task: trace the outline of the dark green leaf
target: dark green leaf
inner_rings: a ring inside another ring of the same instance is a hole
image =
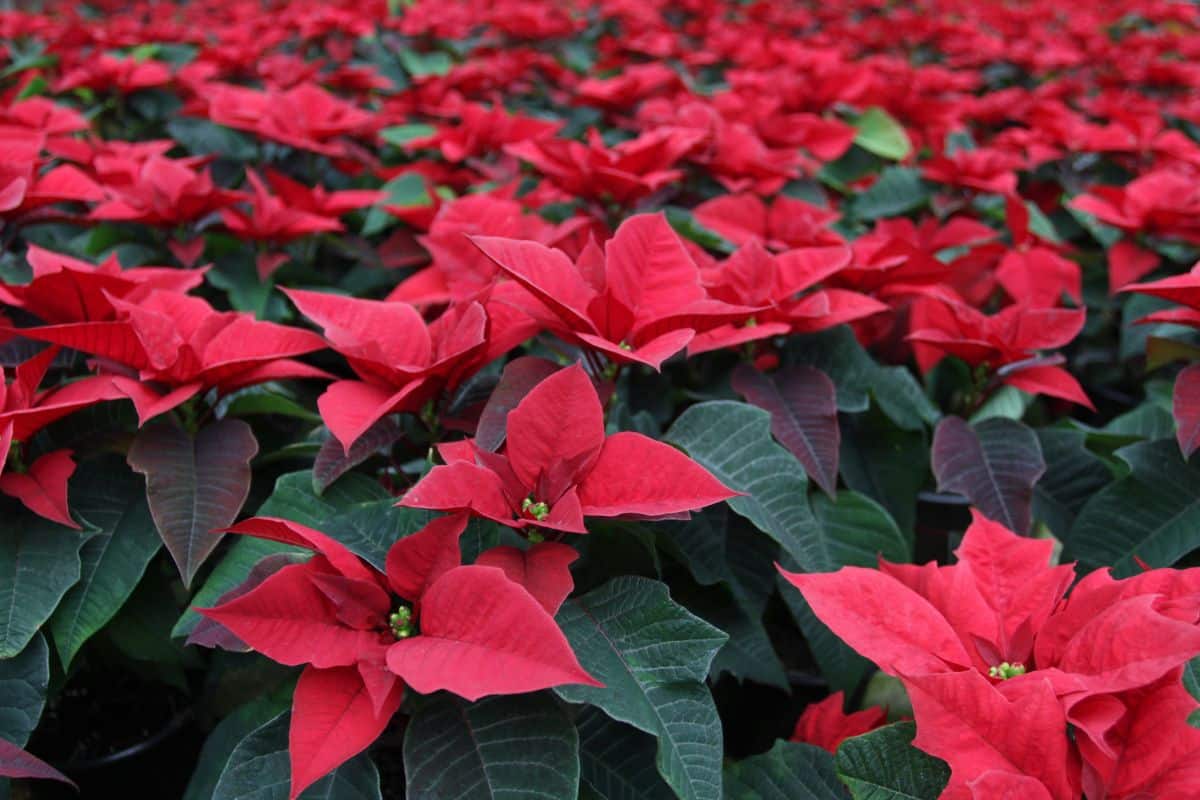
[[[81,549],[81,576],[79,582],[69,590],[50,620],[50,628],[59,657],[65,668],[69,667],[81,646],[114,616],[133,592],[151,560],[162,545],[148,507],[143,480],[115,456],[82,464],[70,481],[70,504],[78,515],[99,529],[100,534],[89,539]]]
[[[770,751],[726,766],[724,773],[725,800],[840,800],[849,796],[835,772],[833,755],[818,747],[795,742],[777,741]]]
[[[592,790],[602,800],[671,800],[676,796],[658,773],[655,762],[656,745],[653,737],[633,727],[615,721],[594,707],[584,707],[576,721],[579,733],[581,774],[583,786]]]
[[[1064,540],[1064,560],[1078,560],[1084,571],[1111,565],[1116,577],[1130,576],[1142,571],[1135,559],[1140,559],[1152,567],[1167,567],[1200,546],[1200,465],[1183,461],[1175,441],[1171,439],[1129,445],[1116,453],[1129,465],[1132,473],[1098,492],[1083,506]]]
[[[409,723],[404,740],[404,761],[408,800],[516,800],[520,798],[552,800],[577,796],[580,778],[579,742],[575,726],[552,696],[545,693],[490,697],[471,703],[446,693],[438,693],[423,701]]]
[[[583,667],[605,686],[563,686],[554,690],[569,702],[594,704],[614,719],[630,724],[658,738],[658,770],[682,800],[719,800],[721,793],[719,767],[723,750],[721,724],[705,680],[714,655],[726,640],[725,634],[673,603],[664,584],[643,578],[620,577],[589,593],[564,604],[557,618]]]
[[[14,657],[0,660],[0,738],[24,748],[41,717],[49,684],[49,650],[44,637],[39,634],[32,638],[27,646]]]
[[[80,549],[88,539],[87,535],[36,516],[23,514],[9,514],[0,524],[0,659],[14,657],[24,649],[53,612],[68,589],[78,581],[81,572]]]
[[[860,736],[848,739],[840,746],[836,758],[837,773],[849,788],[855,800],[936,800],[949,780],[950,770],[944,762],[922,752],[911,745],[916,730],[914,723],[904,722],[890,725]]]
[[[882,171],[877,181],[869,188],[853,199],[853,209],[856,216],[864,220],[873,220],[900,215],[925,205],[931,197],[931,191],[922,180],[918,170],[904,167],[888,167]]]
[[[212,800],[287,800],[290,784],[288,750],[289,714],[282,714],[252,732],[234,748],[213,792]],[[382,800],[378,772],[368,756],[364,753],[347,762],[302,793],[297,800]]]

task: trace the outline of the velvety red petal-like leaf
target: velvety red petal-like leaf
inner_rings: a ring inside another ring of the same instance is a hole
[[[70,450],[58,450],[39,457],[29,468],[26,473],[9,472],[0,476],[0,492],[20,500],[27,508],[45,518],[70,528],[81,529],[71,516],[68,504],[68,481],[76,467]]]
[[[844,692],[838,691],[821,701],[807,706],[797,721],[790,740],[816,745],[834,754],[844,739],[866,733],[887,723],[887,710],[877,706],[848,714],[844,712]]]
[[[1108,252],[1109,278],[1109,292],[1114,294],[1153,271],[1159,265],[1160,257],[1152,251],[1144,249],[1128,239],[1123,239],[1111,247]]]
[[[540,542],[525,550],[510,546],[497,546],[483,552],[475,561],[476,565],[499,567],[509,579],[523,586],[542,606],[550,615],[554,616],[574,587],[570,566],[578,557],[578,552],[570,546],[554,542]]]
[[[794,574],[781,570],[782,575],[801,592],[817,617],[852,648],[875,663],[884,671],[892,675],[934,673],[969,667],[972,662],[960,639],[948,622],[928,601],[895,579],[874,569],[846,567],[837,572],[821,574]]]
[[[953,771],[947,791],[966,785],[994,770],[1032,777],[1043,785],[1054,800],[1077,800],[1080,794],[1077,777],[1072,774],[1064,713],[1049,683],[1029,675],[1019,683],[1011,679],[997,688],[976,671],[949,673],[905,678],[917,725],[914,746],[946,761]]]
[[[600,685],[582,668],[556,622],[523,587],[507,578],[501,569],[474,565],[455,568],[436,581],[424,594],[419,635],[393,644],[387,654],[388,667],[420,694],[444,689],[472,701],[488,695],[523,693],[566,684]]]
[[[330,384],[318,399],[318,409],[325,424],[343,447],[344,452],[348,453],[353,444],[402,400],[405,392],[395,393],[386,388],[362,381],[342,380]],[[410,392],[420,389],[420,380],[411,382],[405,389]]]
[[[418,531],[397,541],[387,552],[386,567],[388,584],[394,593],[410,601],[419,601],[427,588],[443,574],[461,564],[461,553],[459,541],[469,519],[467,514],[459,513],[434,519]]]
[[[553,374],[535,386],[507,416],[506,453],[513,471],[526,487],[535,488],[541,476],[550,472],[556,462],[572,462],[585,469],[605,443],[603,412],[598,395],[590,379],[580,365],[576,364]]]
[[[185,583],[189,585],[196,572],[222,538],[221,529],[228,527],[240,511],[250,489],[250,461],[259,450],[251,428],[242,420],[224,419],[203,427],[194,437],[164,418],[149,424],[139,432],[127,456],[130,467],[147,479],[147,497],[156,526],[175,562]]]
[[[380,647],[380,632],[351,629],[340,622],[332,605],[309,578],[313,565],[306,563],[284,567],[249,592],[217,607],[196,610],[205,616],[214,619],[255,650],[273,660],[286,665],[310,664],[322,668],[352,665],[364,654]]]
[[[803,365],[788,367],[770,375],[763,374],[747,364],[740,364],[732,374],[732,387],[749,402],[770,412],[772,433],[801,463],[812,479],[831,497],[836,494],[840,440],[840,431],[837,420],[836,387],[826,374],[817,369]]]
[[[489,397],[479,419],[476,431],[475,442],[481,448],[495,452],[499,450],[506,437],[507,416],[532,389],[558,370],[559,366],[548,360],[532,356],[522,356],[505,365],[499,381]]]
[[[288,800],[293,800],[310,785],[368,747],[383,731],[402,702],[404,684],[396,680],[382,709],[375,709],[362,679],[354,667],[323,669],[308,667],[302,674],[296,686],[290,723],[288,748],[291,767],[291,786]]]
[[[368,567],[342,543],[317,530],[293,521],[271,517],[254,517],[242,521],[225,530],[229,533],[247,535],[302,547],[319,553],[325,557],[335,569],[343,575],[359,580],[374,581],[375,573]]]
[[[505,495],[503,485],[495,473],[476,464],[464,461],[457,461],[446,465],[435,467],[403,496],[398,504],[405,507],[447,511],[462,511],[469,510],[479,515],[507,524],[512,523],[513,511]]]
[[[671,446],[634,432],[621,432],[607,438],[595,464],[578,488],[580,504],[584,515],[608,517],[632,514],[648,517],[663,516],[697,509],[737,496],[738,492],[728,488],[687,455]]]
[[[575,267],[562,251],[549,248],[535,242],[487,236],[470,236],[470,240],[489,258],[540,300],[572,329],[589,331],[594,329],[588,314],[588,305],[595,294],[583,280]]]
[[[1005,375],[1003,379],[1004,383],[1032,394],[1040,394],[1067,400],[1093,410],[1094,406],[1077,379],[1063,368],[1054,366],[1033,366]]]
[[[243,582],[220,596],[216,604],[220,606],[248,593],[282,568],[299,563],[307,559],[307,555],[288,553],[276,553],[260,559],[252,568]],[[187,638],[186,644],[212,648],[219,648],[236,652],[244,652],[250,650],[249,646],[221,624],[211,617],[201,617]]]

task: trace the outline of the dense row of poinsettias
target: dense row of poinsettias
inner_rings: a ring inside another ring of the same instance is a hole
[[[181,4],[95,0],[0,14],[0,777],[63,779],[87,752],[58,750],[39,718],[69,719],[68,688],[129,667],[220,715],[177,790],[188,800],[270,797],[761,797],[1142,799],[1200,797],[1200,730],[1189,724],[1200,682],[1200,488],[1200,300],[1200,222],[1200,12],[1190,3],[817,3],[716,0],[206,0]]]

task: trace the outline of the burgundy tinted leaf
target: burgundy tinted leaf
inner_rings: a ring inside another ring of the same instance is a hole
[[[946,417],[938,424],[934,435],[931,460],[939,491],[955,492],[964,496],[987,517],[1020,534],[1028,533],[1032,519],[1032,499],[1033,487],[1046,469],[1039,442],[1033,431],[1017,421],[1000,418],[988,419],[973,427],[959,417]]]
[[[206,426],[193,437],[167,419],[158,419],[150,423],[139,432],[127,456],[131,468],[145,476],[147,481],[147,497],[156,526],[185,583],[189,585],[198,568],[211,553],[223,536],[218,531],[229,526],[237,516],[249,492],[251,476],[250,462],[259,449],[250,427],[241,420],[225,419]]]
[[[546,359],[530,356],[515,359],[504,367],[499,382],[481,413],[475,437],[476,444],[481,448],[494,452],[499,450],[505,439],[507,416],[533,388],[560,368]]]
[[[56,780],[75,786],[72,781],[53,767],[6,740],[0,738],[0,777],[13,778],[31,778]]]
[[[317,494],[321,494],[340,477],[369,458],[376,451],[391,445],[403,436],[403,430],[393,417],[389,416],[381,419],[372,426],[352,443],[347,452],[336,438],[330,438],[323,443],[315,459],[313,467],[313,486]]]
[[[801,463],[812,479],[832,498],[836,493],[840,439],[836,402],[836,388],[832,380],[820,370],[804,365],[787,367],[771,375],[763,374],[744,362],[733,371],[732,387],[750,403],[771,413],[771,432]]]
[[[1177,377],[1173,398],[1173,413],[1177,428],[1177,440],[1185,458],[1189,457],[1200,445],[1200,362],[1187,366]]]

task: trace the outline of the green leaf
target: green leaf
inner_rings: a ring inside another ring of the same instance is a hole
[[[896,546],[892,531],[882,532],[878,528],[867,537],[841,526],[823,527],[810,509],[807,494],[807,479],[799,462],[771,438],[769,413],[751,405],[728,401],[713,401],[695,405],[683,413],[667,433],[666,440],[679,446],[728,486],[746,494],[728,501],[729,506],[779,543],[804,571],[832,571],[843,565],[862,561],[864,551],[891,550]]]
[[[909,562],[912,556],[912,541],[905,536],[885,509],[872,499],[853,491],[842,491],[835,502],[822,494],[813,497],[813,511],[826,537],[843,545],[841,566],[852,565],[874,567],[880,555],[892,562]]]
[[[225,419],[209,424],[192,436],[164,416],[141,428],[129,451],[127,461],[134,470],[146,476],[148,503],[158,531],[177,566],[185,585],[190,585],[195,574],[225,534],[219,532],[235,520],[249,492],[251,477],[250,461],[259,449],[250,426],[241,420]]]
[[[912,144],[903,126],[882,108],[872,107],[852,121],[858,131],[854,143],[866,150],[881,157],[896,160],[904,160],[912,151]]]
[[[449,53],[441,51],[435,51],[422,53],[409,49],[401,49],[397,54],[400,61],[406,71],[414,77],[437,76],[445,76],[453,66],[453,61]]]
[[[417,123],[393,126],[380,130],[380,137],[390,144],[402,147],[412,141],[433,136],[437,131],[435,126]]]
[[[242,162],[250,162],[258,159],[258,149],[253,138],[242,132],[216,124],[206,119],[179,115],[166,122],[166,129],[173,139],[181,145],[193,155],[215,155],[222,158]]]
[[[390,494],[376,481],[365,475],[350,472],[332,484],[318,497],[313,488],[314,479],[311,471],[305,470],[282,475],[277,479],[272,493],[256,512],[256,516],[273,516],[285,518],[318,529],[345,509],[392,498]]]
[[[275,415],[295,418],[310,422],[318,423],[322,421],[320,415],[280,392],[261,385],[247,388],[222,399],[220,411],[222,417],[235,417],[261,415]]]
[[[583,596],[567,602],[556,617],[583,667],[605,686],[563,686],[554,690],[569,702],[594,704],[614,719],[630,724],[658,738],[658,770],[682,800],[719,800],[721,793],[719,769],[723,751],[721,723],[705,680],[715,653],[724,643],[727,636],[672,601],[664,584],[640,577],[620,577]]]
[[[1119,229],[1101,221],[1090,213],[1076,207],[1068,200],[1061,205],[1079,225],[1107,250],[1122,238],[1123,234]]]
[[[907,431],[896,427],[879,412],[845,415],[841,421],[842,441],[840,456],[840,474],[847,486],[875,500],[886,508],[903,531],[910,533],[914,530],[917,494],[925,484],[929,470],[929,442],[925,431]]]
[[[1033,400],[1032,396],[1012,386],[1003,385],[994,393],[970,416],[969,421],[974,424],[990,418],[1005,418],[1019,421]]]
[[[369,209],[361,232],[365,237],[379,233],[397,221],[396,217],[387,212],[383,207],[390,206],[404,208],[432,206],[434,201],[426,189],[423,177],[416,173],[406,173],[390,180],[381,187],[389,196],[383,201]]]
[[[856,800],[936,800],[949,780],[951,770],[944,762],[922,752],[911,745],[917,729],[913,723],[903,722],[887,726],[860,736],[845,740],[839,748],[836,758],[837,772]]]
[[[789,688],[783,666],[770,640],[760,615],[752,616],[722,587],[713,587],[708,589],[688,592],[681,599],[689,610],[725,633],[729,637],[715,656],[709,671],[714,680],[726,673],[740,680],[748,680],[774,687],[786,692]]]
[[[81,549],[81,576],[79,582],[68,591],[50,620],[50,629],[61,662],[67,669],[83,644],[113,618],[133,592],[150,562],[162,545],[149,510],[143,481],[116,456],[83,463],[70,481],[70,505],[77,514],[100,530],[100,534],[89,539]]]
[[[218,781],[211,800],[288,800],[290,782],[288,750],[288,733],[289,715],[285,713],[254,730],[235,747]],[[382,800],[378,772],[368,756],[364,753],[347,762],[302,793],[297,800]]]
[[[404,739],[404,760],[407,800],[438,800],[449,797],[458,800],[510,800],[543,798],[547,800],[575,797],[579,791],[580,770],[578,733],[562,707],[547,693],[488,697],[473,703],[441,691],[422,702],[408,724]]]
[[[690,210],[672,206],[665,209],[667,219],[672,228],[681,236],[694,242],[704,248],[723,253],[731,253],[737,248],[724,237],[699,223]]]
[[[1083,432],[1066,429],[1042,429],[1037,432],[1047,469],[1034,488],[1034,518],[1042,521],[1059,537],[1065,535],[1070,529],[1079,511],[1090,498],[1112,480],[1112,473],[1100,458],[1086,448],[1087,435]]]
[[[0,524],[0,659],[11,658],[24,650],[40,628],[51,615],[68,589],[78,581],[81,573],[80,548],[89,539],[87,535],[36,516],[11,512]]]
[[[0,660],[0,738],[22,747],[27,743],[41,717],[49,684],[49,649],[43,636],[39,634],[33,637],[25,648],[14,657]]]
[[[1200,465],[1184,462],[1173,439],[1129,445],[1116,452],[1129,466],[1132,472],[1098,492],[1084,505],[1064,539],[1064,560],[1079,560],[1083,573],[1104,566],[1112,566],[1115,577],[1128,577],[1141,571],[1135,557],[1154,567],[1168,567],[1200,546]]]
[[[727,765],[724,772],[725,800],[840,800],[847,795],[835,771],[833,756],[821,748],[812,745],[779,740],[768,752]]]
[[[582,787],[591,789],[601,800],[673,800],[675,795],[658,773],[655,762],[656,745],[653,737],[633,727],[615,721],[594,707],[584,707],[576,721],[579,733]]]
[[[278,692],[262,695],[236,709],[218,723],[205,740],[182,800],[210,800],[224,769],[237,745],[254,731],[285,711],[290,703],[290,696],[283,696]]]
[[[923,182],[917,169],[893,166],[885,168],[876,182],[866,190],[852,199],[854,213],[857,218],[868,221],[900,215],[923,206],[930,200],[932,193],[927,185]]]

